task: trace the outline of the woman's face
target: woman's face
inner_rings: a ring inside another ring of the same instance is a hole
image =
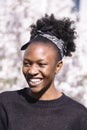
[[[54,87],[54,79],[55,75],[59,70],[61,68],[60,63],[55,60],[56,59],[56,55],[55,50],[54,50],[50,47],[46,45],[45,46],[42,42],[42,45],[39,41],[39,43],[33,43],[29,45],[25,52],[23,60],[23,73],[29,86],[31,91],[35,93],[37,93],[45,89],[51,89],[49,88]]]

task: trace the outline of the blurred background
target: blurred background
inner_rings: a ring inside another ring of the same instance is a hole
[[[0,0],[0,92],[16,90],[23,88],[28,86],[22,74],[22,69],[21,71],[22,65],[22,60],[23,52],[20,51],[21,46],[29,40],[30,33],[29,32],[29,26],[37,20],[37,19],[42,17],[45,13],[49,14],[54,13],[55,17],[58,18],[69,17],[76,22],[75,23],[75,24],[78,35],[76,42],[77,49],[75,53],[74,53],[72,57],[64,58],[64,65],[60,73],[56,76],[55,83],[57,89],[64,92],[67,95],[78,101],[87,107],[87,10],[86,12],[87,4],[87,0],[35,0]]]

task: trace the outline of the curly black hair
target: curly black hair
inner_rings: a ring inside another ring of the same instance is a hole
[[[29,27],[31,27],[31,35],[30,40],[34,39],[38,32],[39,29],[41,32],[47,33],[51,32],[50,33],[58,38],[58,39],[62,39],[64,42],[64,46],[66,49],[66,51],[64,51],[64,55],[67,56],[72,56],[72,51],[73,53],[76,49],[76,46],[74,41],[76,38],[76,34],[75,27],[72,27],[73,24],[74,26],[74,21],[72,21],[68,18],[59,19],[59,20],[55,18],[53,14],[50,15],[50,16],[46,14],[45,16],[40,19],[37,20],[36,24],[33,24]]]

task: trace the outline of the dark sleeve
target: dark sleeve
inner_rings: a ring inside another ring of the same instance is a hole
[[[4,107],[0,102],[0,130],[7,130],[7,115]]]
[[[87,109],[81,118],[80,122],[81,121],[80,123],[81,129],[82,130],[87,130]]]

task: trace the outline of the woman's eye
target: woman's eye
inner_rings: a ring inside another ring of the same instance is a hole
[[[48,64],[43,63],[39,63],[39,66],[43,67],[47,65]]]
[[[27,62],[23,62],[23,65],[26,66],[31,66],[31,63]]]

